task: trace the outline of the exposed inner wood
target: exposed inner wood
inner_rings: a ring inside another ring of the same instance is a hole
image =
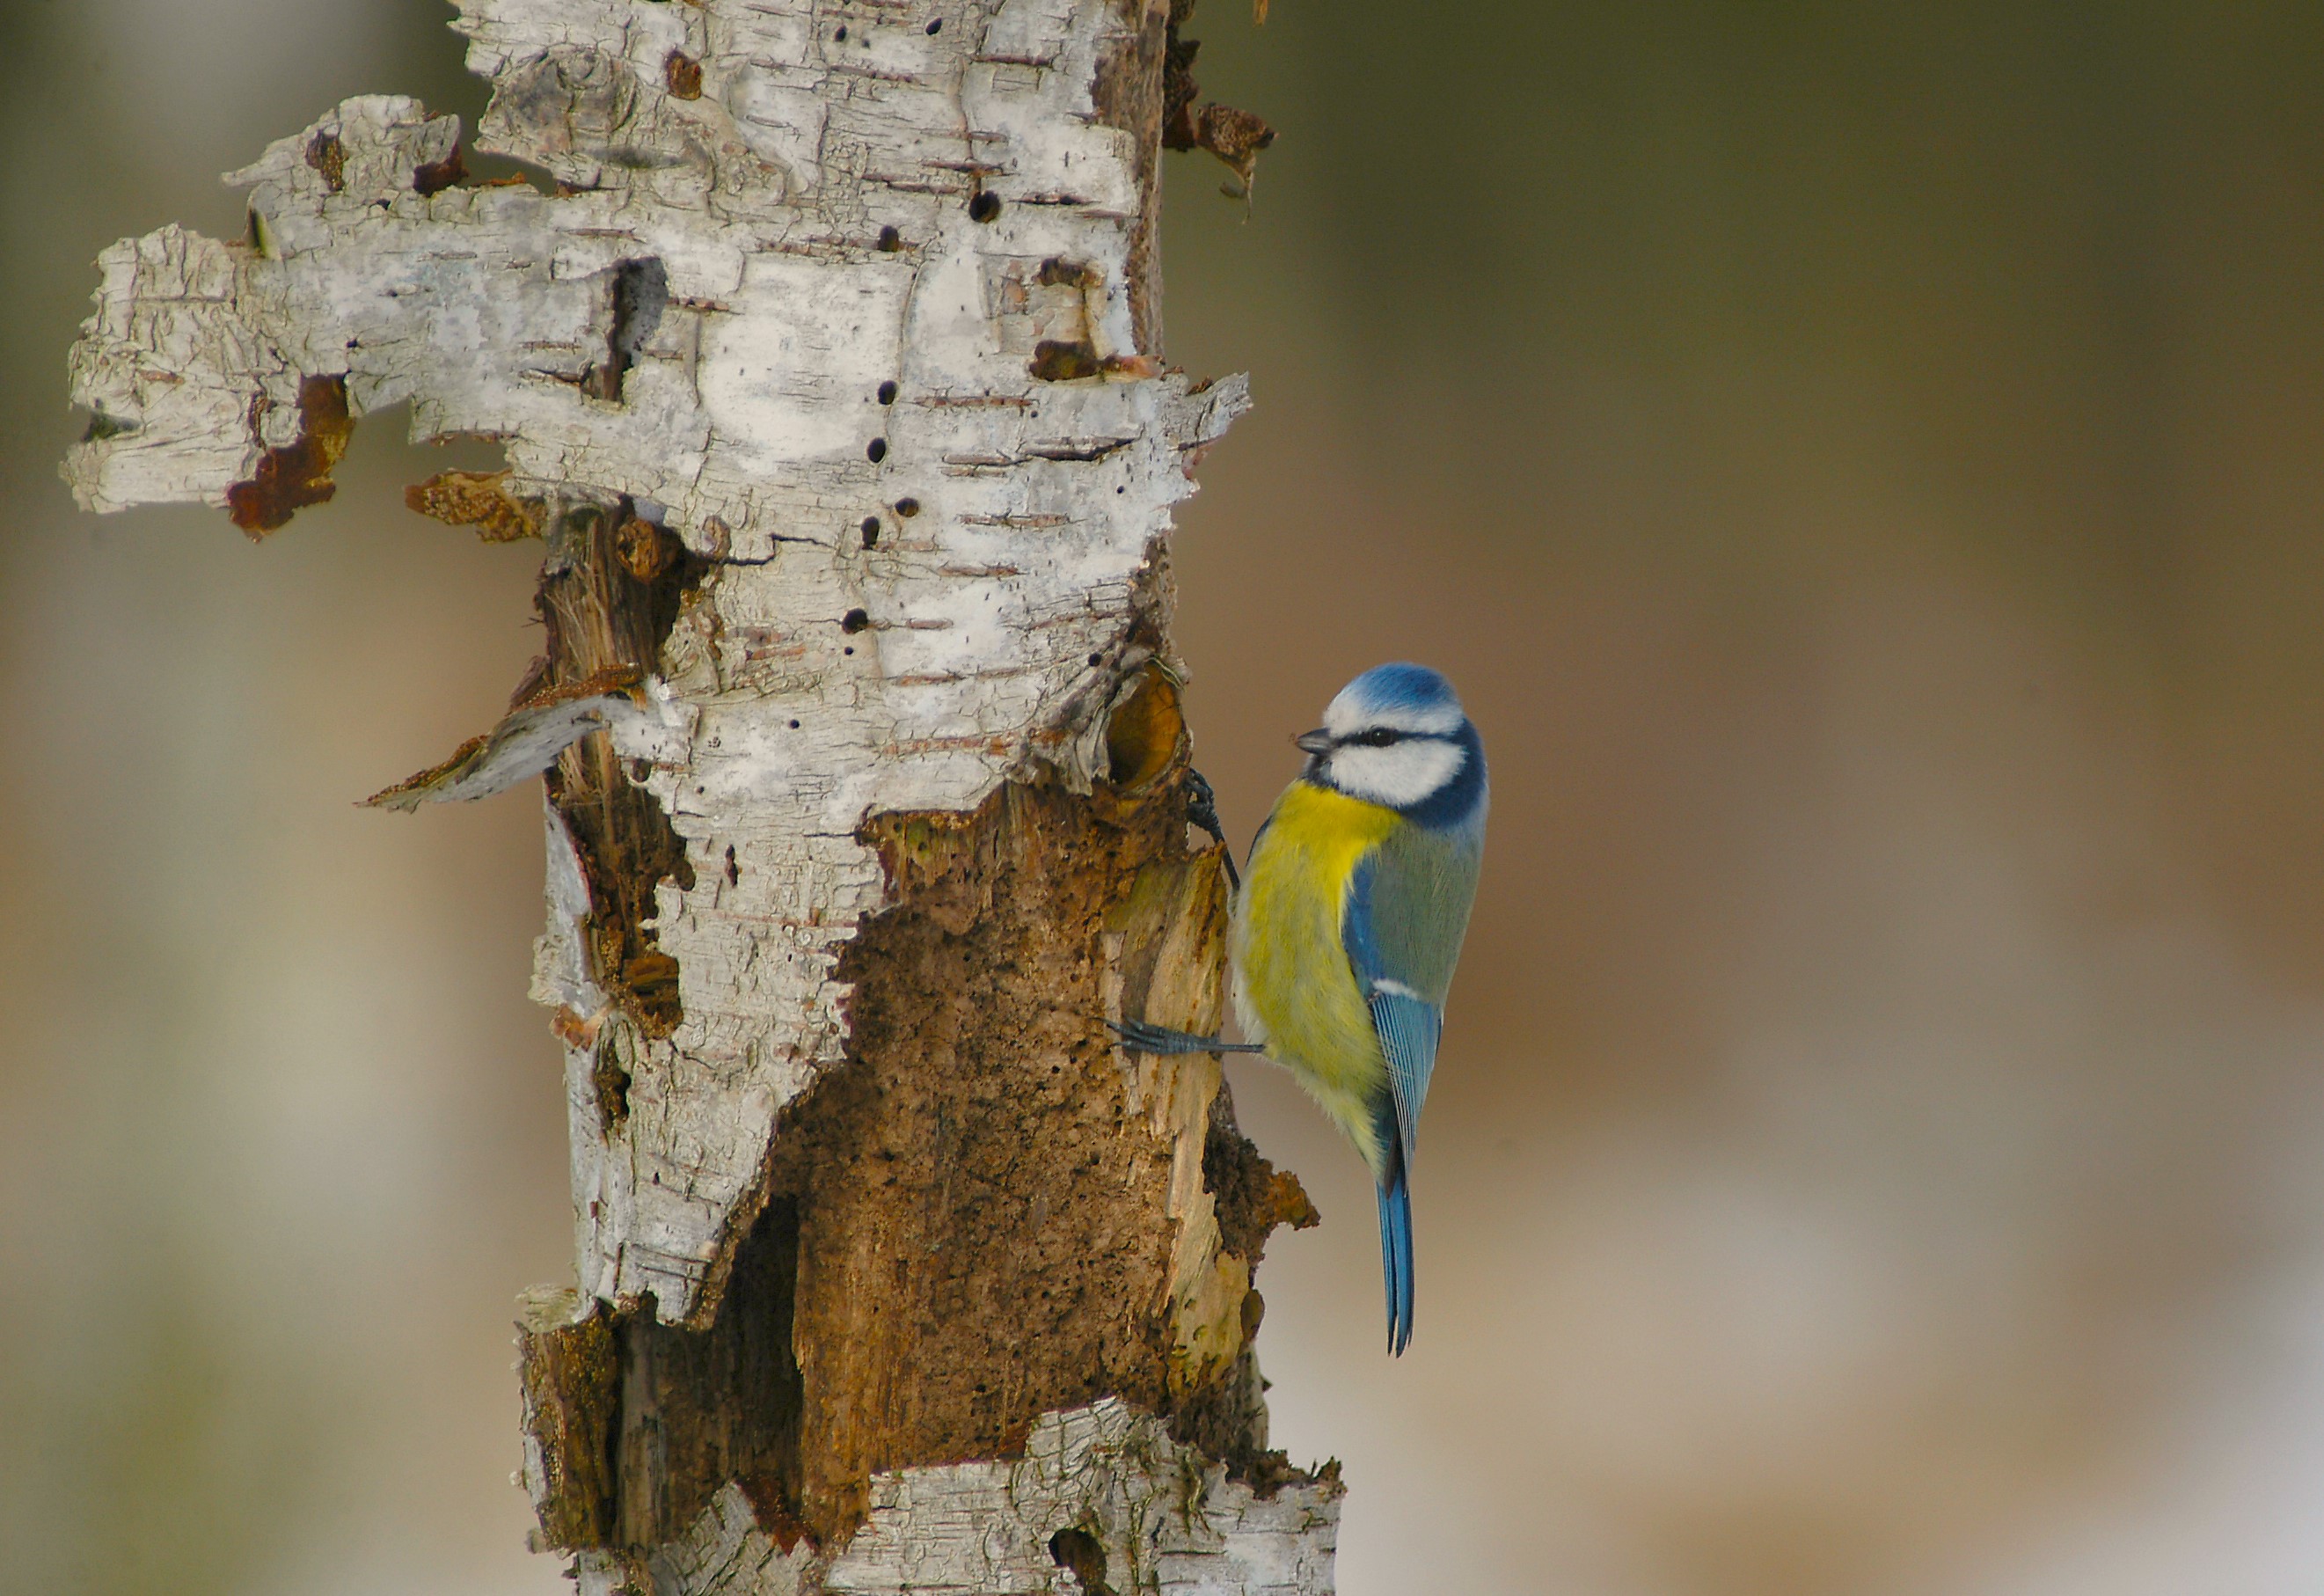
[[[649,1038],[667,1038],[681,1019],[676,962],[662,951],[652,928],[655,887],[665,879],[690,889],[694,868],[659,801],[635,780],[606,733],[593,733],[567,750],[547,773],[549,794],[579,853],[593,909],[583,931],[593,977]],[[519,701],[541,688],[600,679],[609,672],[658,670],[661,647],[704,567],[673,536],[636,515],[626,499],[608,504],[585,500],[564,506],[552,522],[537,606],[547,632],[548,655],[516,695]],[[609,1068],[598,1084],[607,1122],[616,1124],[625,1112],[618,1068]]]
[[[1109,918],[1148,871],[1176,876],[1189,870],[1174,783],[1137,802],[1081,799],[1047,784],[1005,786],[977,816],[880,816],[871,829],[896,886],[899,906],[868,922],[842,967],[856,982],[849,1063],[797,1106],[778,1143],[778,1184],[801,1204],[801,1272],[795,1324],[807,1404],[803,1518],[825,1535],[853,1527],[870,1473],[914,1462],[1010,1453],[1038,1414],[1116,1393],[1154,1412],[1170,1408],[1168,1298],[1176,1228],[1165,1219],[1175,1146],[1149,1122],[1101,1019],[1107,1007]],[[1224,933],[1224,905],[1207,860],[1196,888],[1202,951]],[[1157,939],[1170,928],[1152,920],[1130,927],[1123,941]]]

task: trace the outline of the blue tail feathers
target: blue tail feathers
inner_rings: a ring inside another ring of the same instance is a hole
[[[1382,1263],[1386,1293],[1389,1352],[1400,1356],[1410,1339],[1414,1313],[1414,1259],[1406,1158],[1393,1097],[1383,1089],[1373,1106],[1374,1129],[1382,1157],[1377,1185]]]
[[[1415,1284],[1409,1191],[1400,1167],[1392,1172],[1390,1182],[1377,1187],[1390,1352],[1400,1356],[1408,1342],[1413,1326]]]

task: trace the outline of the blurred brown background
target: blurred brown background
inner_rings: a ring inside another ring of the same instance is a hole
[[[1423,1296],[1412,1354],[1383,1358],[1373,1229],[1361,1167],[1279,1076],[1237,1068],[1245,1125],[1315,1192],[1328,1224],[1277,1244],[1262,1276],[1278,1443],[1348,1465],[1342,1590],[1692,1596],[2313,1596],[2324,1577],[2324,9],[2309,3],[1812,5],[1277,0],[1268,28],[1219,0],[1201,15],[1205,88],[1280,125],[1249,219],[1193,157],[1170,166],[1169,352],[1194,371],[1250,370],[1260,407],[1213,457],[1176,547],[1202,760],[1247,838],[1330,691],[1381,658],[1426,659],[1461,682],[1495,760],[1491,865],[1453,1010],[1417,1180]],[[486,722],[529,657],[530,551],[491,549],[402,511],[397,487],[456,459],[401,443],[400,413],[361,429],[337,501],[255,549],[215,512],[76,513],[52,471],[71,436],[61,363],[106,242],[173,219],[230,233],[240,207],[214,180],[348,93],[409,90],[471,117],[482,107],[434,0],[16,0],[0,8],[0,447],[14,512],[0,544],[0,1591],[555,1592],[557,1564],[523,1553],[508,1328],[515,1289],[568,1271],[557,1052],[523,987],[540,917],[538,811],[521,797],[402,819],[349,807]]]

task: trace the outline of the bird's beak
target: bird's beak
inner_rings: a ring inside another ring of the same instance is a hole
[[[1301,733],[1295,740],[1296,745],[1303,751],[1312,755],[1321,756],[1329,752],[1333,745],[1332,735],[1327,730],[1318,729]]]

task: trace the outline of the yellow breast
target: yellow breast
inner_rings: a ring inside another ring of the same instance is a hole
[[[1270,1056],[1288,1067],[1378,1169],[1381,1153],[1374,1131],[1373,1100],[1385,1085],[1387,1071],[1370,1017],[1342,942],[1342,918],[1352,874],[1362,858],[1402,822],[1395,811],[1296,780],[1281,796],[1251,855],[1231,936],[1237,1006],[1246,1033],[1266,1043]]]

